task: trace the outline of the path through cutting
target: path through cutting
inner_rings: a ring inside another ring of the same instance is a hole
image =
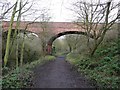
[[[61,56],[62,57],[57,57],[55,61],[52,61],[46,64],[41,66],[42,65],[38,65],[35,69],[34,67],[34,74],[35,74],[33,82],[34,83],[34,87],[37,88],[91,88],[95,87],[91,85],[89,80],[88,80],[82,75],[77,72],[71,68],[71,65],[67,62],[65,61],[65,57]]]

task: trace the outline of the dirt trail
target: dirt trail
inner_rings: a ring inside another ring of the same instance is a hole
[[[57,57],[56,60],[41,66],[38,65],[34,70],[35,75],[34,77],[33,84],[34,82],[34,87],[37,88],[94,88],[94,86],[90,85],[89,81],[82,75],[79,74],[75,71],[71,69],[71,65],[69,63],[65,62],[65,57],[60,56],[62,57]]]

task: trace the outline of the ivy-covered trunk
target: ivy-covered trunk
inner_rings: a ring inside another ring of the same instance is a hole
[[[10,48],[10,41],[11,35],[12,27],[14,20],[14,19],[16,12],[17,5],[18,1],[16,1],[12,14],[12,17],[11,18],[9,27],[8,32],[7,38],[6,49],[4,59],[4,68],[7,64],[8,59]]]
[[[19,45],[18,39],[17,34],[18,33],[19,35],[19,33],[18,29],[20,24],[21,14],[22,6],[21,8],[22,4],[22,0],[20,0],[19,9],[19,13],[17,18],[17,22],[14,35],[14,39],[15,37],[17,41],[16,44],[17,44],[16,47],[16,68],[17,68],[19,64],[18,61],[19,54],[18,53],[19,47],[18,49]]]

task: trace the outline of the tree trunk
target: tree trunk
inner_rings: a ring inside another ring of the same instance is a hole
[[[18,64],[18,59],[19,55],[18,52],[19,48],[18,45],[19,47],[18,43],[18,39],[17,38],[17,42],[16,45],[17,43],[16,48],[16,67],[17,69],[19,62]]]
[[[103,27],[103,31],[104,30],[101,36],[98,40],[94,39],[95,41],[95,46],[91,53],[91,56],[93,56],[98,47],[101,43],[103,40],[106,33],[108,29],[107,28],[108,24],[108,20],[109,16],[108,18],[109,14],[110,11],[109,10],[111,3],[112,2],[108,2],[107,5],[106,15],[105,20],[105,27]]]
[[[73,51],[72,50],[72,48],[69,44],[69,52]]]
[[[118,24],[118,54],[120,54],[120,17],[119,15]],[[118,14],[120,14],[120,5],[118,8]],[[120,57],[120,56],[119,55],[119,57]]]
[[[21,47],[21,51],[20,62],[20,66],[24,65],[23,64],[23,60],[24,50],[25,43],[24,42],[24,35],[23,37],[22,46]]]
[[[90,56],[92,57],[94,54],[99,45],[95,45],[92,51],[91,52]]]
[[[16,11],[18,0],[15,4],[15,7],[14,7],[11,19],[10,24],[8,31],[7,39],[6,48],[4,59],[4,68],[7,64],[8,59],[10,48],[10,41],[12,28],[13,23]]]
[[[19,64],[18,62],[19,58],[18,60],[19,54],[18,55],[19,45],[17,34],[20,34],[19,33],[18,29],[20,24],[21,14],[22,6],[21,8],[22,0],[20,0],[20,1],[19,10],[20,8],[19,13],[17,19],[17,24],[15,29],[14,38],[16,38],[17,36],[17,40],[16,51],[16,68],[17,68]],[[17,32],[18,30],[18,33]]]
[[[2,19],[0,22],[0,54],[1,52],[0,57],[0,69],[2,68],[2,53],[3,55],[2,50]],[[2,77],[2,70],[0,70],[0,77],[1,79]],[[0,84],[0,89],[3,89],[1,87],[3,86],[1,85]]]

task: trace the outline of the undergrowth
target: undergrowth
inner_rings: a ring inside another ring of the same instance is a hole
[[[33,79],[34,74],[32,70],[32,67],[33,69],[36,65],[40,64],[38,65],[42,64],[41,65],[45,64],[45,63],[56,59],[54,58],[56,57],[52,56],[48,55],[48,56],[43,57],[38,60],[34,61],[29,64],[26,64],[21,67],[19,67],[11,71],[7,74],[3,76],[1,81],[0,82],[2,81],[1,85],[2,83],[2,88],[29,88],[33,87],[32,79]]]
[[[86,75],[93,80],[95,80],[97,83],[99,87],[114,88],[120,88],[120,63],[119,58],[118,45],[116,41],[112,42],[108,42],[107,44],[105,43],[100,46],[95,53],[94,57],[89,57],[85,55],[76,54],[76,55],[73,53],[68,54],[67,57],[67,61],[68,61],[76,67],[78,71],[82,72]]]

